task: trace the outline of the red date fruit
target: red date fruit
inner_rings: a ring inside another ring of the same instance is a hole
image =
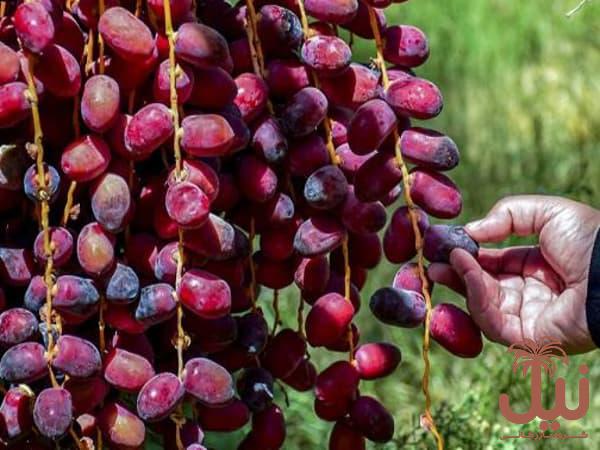
[[[129,93],[138,88],[151,76],[152,71],[158,63],[158,52],[155,47],[146,59],[132,61],[126,58],[122,58],[117,55],[113,55],[107,68],[107,74],[114,78],[118,83],[122,92]]]
[[[139,334],[144,333],[146,329],[145,325],[135,320],[135,311],[134,304],[119,304],[113,303],[110,308],[109,307],[105,313],[105,318],[106,324],[115,329],[130,334]]]
[[[178,296],[183,305],[199,317],[208,319],[221,317],[229,313],[231,306],[231,292],[227,283],[223,280],[208,272],[197,269],[193,269],[186,272],[183,276],[180,284],[177,289]]]
[[[237,336],[237,324],[235,320],[230,314],[217,319],[202,319],[194,315],[185,317],[184,326],[186,330],[193,330],[191,334],[193,339],[192,348],[208,354],[212,354],[224,350],[234,342]]]
[[[361,379],[370,380],[385,377],[391,374],[397,367],[401,360],[401,351],[394,345],[382,342],[383,343],[374,343],[364,344],[357,348],[355,355],[356,367]]]
[[[145,383],[139,393],[137,399],[137,408],[138,416],[143,420],[147,422],[155,422],[165,418],[175,409],[183,397],[185,392],[183,385],[177,376],[167,372],[156,375]]]
[[[30,115],[31,105],[25,96],[27,85],[18,81],[17,81],[0,86],[0,128],[9,128],[17,124]]]
[[[19,438],[30,431],[32,427],[32,414],[31,407],[33,392],[24,386],[11,387],[5,394],[0,407],[0,419],[2,422],[0,429],[0,433],[5,440],[11,440]]]
[[[23,178],[23,186],[25,195],[32,201],[37,201],[41,200],[41,194],[42,190],[39,182],[39,178],[37,174],[37,165],[34,164],[28,168]],[[44,164],[43,167],[46,179],[46,184],[45,191],[48,195],[50,204],[54,202],[58,196],[61,178],[57,170],[52,166]],[[7,201],[6,196],[3,200]],[[1,192],[10,192],[8,191],[0,191]]]
[[[85,438],[90,438],[95,435],[96,431],[97,423],[96,417],[88,413],[84,413],[76,417],[75,421],[76,421],[78,429],[81,431],[81,435]]]
[[[366,450],[366,445],[365,440],[362,434],[353,427],[352,423],[343,419],[336,422],[331,432],[329,440],[329,450],[343,450],[347,449],[360,450]]]
[[[369,305],[371,310],[375,316],[384,323],[405,328],[413,328],[420,325],[424,321],[426,313],[426,307],[425,302],[421,294],[414,291],[410,291],[388,287],[378,289],[372,296]]]
[[[165,321],[174,316],[176,309],[175,291],[171,285],[163,283],[148,285],[141,289],[139,302],[136,309],[135,316],[136,320],[148,325],[154,325]]]
[[[243,73],[236,78],[235,81],[237,88],[237,92],[234,103],[238,108],[245,123],[249,123],[259,116],[263,112],[266,107],[268,99],[268,89],[266,84],[263,79],[252,73]]]
[[[369,6],[367,2],[362,0],[358,0],[358,8],[356,13],[352,19],[342,24],[342,27],[355,34],[356,35],[365,39],[374,39],[373,30],[371,26],[370,19]],[[380,30],[385,30],[387,25],[386,17],[383,10],[375,8],[373,10],[375,13],[376,21]],[[382,0],[376,0],[379,4]],[[387,0],[383,0],[385,3]]]
[[[315,216],[302,223],[298,229],[294,241],[294,247],[297,252],[303,256],[308,257],[312,257],[322,255],[331,251],[341,245],[346,233],[342,224],[332,217],[324,216]]]
[[[159,103],[151,103],[138,110],[132,118],[127,124],[124,131],[124,142],[130,159],[135,160],[140,160],[147,159],[153,152],[170,138],[174,130],[171,113],[169,109],[164,105]]]
[[[152,264],[151,273],[157,280],[167,282],[174,283],[175,281],[177,269],[177,263],[179,256],[179,246],[177,240],[164,245],[157,254],[154,255],[152,261],[148,262]]]
[[[85,84],[81,100],[81,112],[82,118],[87,127],[94,132],[98,133],[102,133],[108,130],[116,121],[119,113],[120,97],[120,91],[118,83],[110,77],[105,75],[94,75],[87,80]]]
[[[139,292],[140,283],[137,275],[133,269],[125,264],[117,263],[115,268],[109,276],[105,290],[107,300],[114,303],[126,304],[131,303],[136,300]]]
[[[427,59],[429,55],[429,47],[427,38],[423,32],[417,27],[406,25],[386,27],[384,38],[385,45],[383,51],[383,56],[387,62],[405,67],[415,67],[424,63]]]
[[[65,265],[70,259],[73,253],[74,244],[72,235],[66,228],[60,227],[50,228],[50,240],[53,247],[52,253],[53,265],[58,268]],[[42,264],[46,264],[47,260],[44,248],[44,233],[40,232],[36,238],[33,245],[34,251],[34,255],[37,261]]]
[[[118,448],[139,448],[143,443],[145,439],[145,427],[143,422],[134,414],[118,403],[111,402],[102,407],[97,417],[99,428],[109,444]]]
[[[70,379],[64,383],[64,387],[71,393],[74,411],[74,414],[92,413],[95,409],[103,403],[110,390],[109,385],[99,375],[91,378],[81,380],[75,379]]]
[[[348,189],[348,183],[344,174],[337,165],[327,165],[317,170],[307,178],[304,188],[304,196],[310,206],[317,209],[325,210],[332,209],[342,203],[346,196]]]
[[[48,11],[44,6],[41,1],[33,1],[31,2],[19,4],[14,13],[13,20],[15,31],[24,46],[30,51],[34,53],[41,53],[53,42],[55,34],[55,25]]]
[[[405,290],[421,293],[423,288],[423,284],[419,272],[418,263],[409,262],[401,266],[396,273],[392,283],[392,287]],[[432,292],[433,284],[429,279],[428,282],[429,292]]]
[[[183,383],[186,391],[202,403],[206,405],[220,405],[229,402],[234,396],[233,381],[230,374],[220,365],[206,358],[194,358],[186,362],[184,370]]]
[[[182,148],[191,155],[201,157],[221,156],[227,154],[233,146],[234,140],[234,131],[228,121],[222,116],[215,114],[201,114],[189,116],[182,120],[183,135],[181,141]]]
[[[278,179],[274,170],[261,160],[250,154],[240,159],[236,165],[236,176],[240,190],[249,199],[256,202],[264,202],[272,198],[276,193],[278,183]]]
[[[400,206],[394,213],[385,233],[383,241],[383,248],[387,259],[393,263],[400,263],[405,262],[413,258],[416,254],[414,229],[410,217],[409,209],[405,206]],[[421,209],[417,209],[412,212],[417,215],[417,223],[422,235],[424,234],[429,226],[429,222],[426,214]]]
[[[378,88],[379,74],[367,67],[357,63],[351,63],[348,69],[337,76],[320,80],[323,92],[332,105],[347,108],[354,111],[367,101],[375,98],[378,94]]]
[[[382,404],[372,397],[366,396],[360,396],[353,404],[350,411],[350,418],[354,426],[368,439],[374,442],[383,443],[390,441],[392,439],[394,431],[394,421],[391,415]]]
[[[39,432],[44,436],[53,439],[57,439],[64,435],[68,430],[73,419],[73,408],[71,395],[66,389],[57,387],[44,389],[37,397],[34,405],[33,414],[34,421]]]
[[[264,410],[270,405],[273,398],[273,387],[274,381],[272,376],[268,371],[263,368],[257,367],[251,367],[245,369],[241,376],[237,379],[237,389],[241,399],[248,407],[252,412],[256,412]]]
[[[385,94],[385,99],[395,112],[400,115],[422,120],[430,119],[439,115],[443,107],[443,97],[437,86],[430,81],[415,77],[393,81],[389,86]]]
[[[106,357],[104,368],[104,377],[110,384],[121,390],[134,393],[139,391],[146,382],[155,375],[155,371],[149,361],[142,356],[120,348],[115,348]]]
[[[343,398],[338,401],[330,402],[324,402],[315,397],[314,404],[314,410],[316,415],[321,419],[327,421],[336,421],[341,419],[347,415],[351,404],[351,400]]]
[[[130,12],[124,8],[118,6],[107,9],[100,18],[98,24],[98,30],[106,43],[118,56],[126,60],[130,60],[137,61],[146,59],[151,55],[154,49],[154,43],[151,32],[144,23]]]
[[[107,173],[95,182],[90,191],[91,195],[91,205],[94,216],[98,223],[107,231],[115,233],[121,231],[127,223],[131,215],[132,205],[131,193],[126,180],[119,175],[112,173]]]
[[[296,268],[294,276],[294,281],[303,294],[311,296],[318,296],[325,291],[330,276],[328,259],[324,256],[314,256],[316,257],[303,258]]]
[[[210,214],[208,219],[200,228],[184,233],[184,247],[194,253],[207,258],[217,260],[221,260],[228,259],[235,256],[238,251],[239,230],[215,214]]]
[[[162,423],[166,425],[166,430],[163,431],[165,450],[178,450],[177,443],[177,434],[179,434],[183,447],[187,450],[207,450],[204,446],[200,445],[204,439],[205,435],[196,418],[193,419],[188,419],[179,429],[172,420],[164,422]],[[159,429],[164,427],[158,426]]]
[[[219,177],[213,168],[204,162],[197,160],[184,160],[183,163],[184,181],[188,181],[200,187],[202,190],[208,197],[211,202],[215,200],[219,193],[220,183]],[[176,183],[175,170],[172,170],[169,175],[168,181],[168,185]]]
[[[26,342],[16,345],[8,349],[2,356],[0,360],[0,378],[10,383],[29,383],[40,379],[47,375],[48,369],[45,354],[45,349],[41,344],[34,342]]]
[[[165,60],[159,65],[155,75],[152,90],[154,100],[165,105],[170,106],[170,65],[169,60]],[[191,96],[194,85],[194,74],[192,70],[184,66],[176,66],[176,85],[177,101],[179,105],[183,105]]]
[[[317,375],[316,366],[307,359],[303,359],[302,361],[292,373],[281,380],[298,392],[304,392],[313,389]]]
[[[298,367],[304,359],[306,351],[306,343],[302,337],[296,332],[290,329],[283,329],[273,336],[265,349],[261,359],[264,367],[271,372],[274,377],[283,379],[291,375]]]
[[[295,206],[293,200],[286,194],[279,192],[267,202],[256,205],[258,212],[255,216],[255,220],[259,222],[264,222],[264,226],[276,226],[289,225],[295,216]]]
[[[404,158],[409,162],[418,165],[423,168],[442,171],[453,169],[459,163],[459,152],[457,146],[451,138],[435,131],[417,127],[406,130],[402,133],[400,143],[401,151]]]
[[[323,296],[315,302],[306,319],[306,332],[308,342],[313,346],[323,346],[336,343],[341,336],[348,331],[348,327],[354,315],[355,310],[351,302],[340,295],[336,293],[330,293]]]
[[[227,43],[223,36],[213,29],[203,24],[189,22],[180,26],[176,36],[175,47],[175,51],[178,58],[198,68],[210,68],[216,66],[220,67],[228,72],[231,72],[233,64]]]
[[[387,217],[385,208],[381,202],[362,202],[356,198],[353,185],[349,187],[346,197],[341,209],[341,216],[343,224],[352,232],[359,235],[379,232],[385,225]]]
[[[166,282],[174,284],[176,279],[178,252],[178,242],[174,241],[167,244],[160,250],[156,258],[154,268],[154,276],[160,281]]]
[[[293,95],[293,96],[284,108],[281,117],[281,122],[285,132],[290,136],[295,137],[300,137],[305,136],[313,132],[326,117],[328,106],[328,101],[324,94],[319,90],[313,87],[305,87]]]
[[[6,248],[0,247],[0,279],[6,284],[10,286],[24,286],[28,285],[35,271],[35,266],[31,252],[27,249],[11,248]]]
[[[462,196],[457,186],[446,175],[418,168],[411,171],[411,186],[410,191],[414,202],[429,214],[437,218],[450,219],[457,217],[460,213],[462,209]]]
[[[165,204],[169,217],[181,227],[187,229],[192,229],[197,228],[204,224],[208,219],[210,208],[210,199],[199,186],[187,181],[172,184],[168,187],[165,198]]]
[[[64,312],[77,315],[86,315],[89,311],[93,311],[98,302],[100,296],[92,280],[72,275],[62,275],[57,278],[56,283],[56,291],[53,298],[53,306],[61,312]],[[44,300],[46,290],[44,285]]]
[[[347,135],[349,125],[353,115],[352,111],[346,108],[340,107],[332,107],[329,112],[329,116],[331,127],[331,134],[333,143],[336,148],[347,143],[348,136]]]
[[[78,61],[69,51],[58,45],[53,44],[47,47],[39,58],[35,69],[35,74],[39,80],[43,83],[45,90],[57,97],[62,98],[68,98],[73,97],[78,94],[81,86],[81,71]],[[40,69],[46,67],[52,67],[52,70]]]
[[[75,141],[63,150],[61,157],[61,168],[64,174],[70,179],[77,182],[85,182],[93,180],[106,171],[111,159],[110,149],[103,139],[94,135],[86,135]]]
[[[114,249],[115,239],[114,235],[106,232],[98,223],[92,222],[85,226],[81,231],[78,237],[77,244],[77,258],[83,270],[91,276],[96,277],[104,274],[112,268],[114,264]]]
[[[465,358],[473,358],[477,356],[481,353],[483,345],[481,332],[469,314],[453,304],[443,303],[435,306],[432,312],[430,332],[433,339],[448,351],[457,356]]]
[[[212,407],[199,404],[196,407],[198,421],[203,430],[209,431],[228,432],[238,430],[248,423],[250,419],[250,412],[245,403],[235,398],[231,403],[223,406]]]
[[[275,5],[266,5],[261,7],[259,19],[257,26],[260,40],[266,51],[269,55],[280,55],[285,56],[295,50],[302,43],[303,33],[301,22],[297,15],[292,11],[281,6]]]
[[[333,3],[326,0],[307,0],[305,3],[305,7],[308,14],[320,20],[336,24],[342,24],[352,19],[356,13],[358,8],[358,4],[357,0],[345,0],[337,1]]]
[[[297,92],[310,84],[309,77],[305,66],[296,60],[290,59],[274,59],[267,62],[267,68],[266,81],[268,85],[270,94],[280,98],[289,98]]]
[[[253,255],[256,273],[256,281],[260,284],[272,289],[283,289],[293,282],[294,269],[292,260],[279,261],[275,261],[268,258],[260,251]]]
[[[260,354],[266,346],[269,333],[268,325],[262,314],[252,312],[237,318],[237,327],[238,331],[237,335],[236,344],[250,354]]]
[[[192,0],[175,0],[170,2],[172,19],[175,24],[182,23],[192,8],[193,3]],[[159,0],[150,0],[148,3],[148,9],[154,16],[162,22],[165,16],[164,7],[164,3]]]
[[[337,361],[331,365],[317,376],[315,384],[315,396],[319,401],[327,403],[338,403],[353,399],[356,394],[359,385],[360,377],[356,367],[352,364],[346,361]]]
[[[237,87],[232,77],[224,70],[218,67],[198,69],[194,70],[194,81],[192,90],[188,102],[193,105],[202,108],[216,110],[222,109],[232,103],[237,94]]]
[[[396,116],[393,110],[382,100],[376,98],[365,103],[357,109],[348,127],[348,143],[352,151],[357,154],[362,155],[367,154],[378,149],[388,136],[392,133],[396,126],[397,122]]]
[[[344,143],[336,148],[336,153],[339,159],[340,168],[344,171],[349,182],[353,183],[355,179],[356,173],[361,166],[375,154],[375,151],[364,155],[359,155],[353,152],[348,144]]]
[[[261,233],[260,242],[261,254],[265,257],[272,261],[284,261],[292,256],[294,251],[293,245],[293,241],[297,228],[296,224],[292,223],[278,227],[269,229]]]
[[[377,152],[370,158],[360,166],[356,173],[354,181],[355,193],[356,197],[363,202],[376,201],[382,199],[386,194],[397,186],[402,181],[402,172],[397,163],[395,156],[391,154]]]
[[[432,262],[439,262],[448,263],[450,259],[450,253],[456,248],[460,248],[470,253],[474,256],[478,255],[479,246],[466,232],[464,228],[459,226],[438,224],[429,227],[425,235],[423,250],[425,257]]]
[[[279,124],[274,118],[266,116],[261,119],[258,119],[253,132],[251,143],[252,147],[258,156],[270,163],[277,163],[283,160],[287,152],[288,146],[287,141]]]
[[[264,410],[254,414],[252,418],[252,428],[250,433],[247,438],[251,443],[251,448],[272,449],[278,449],[282,447],[285,440],[286,434],[285,422],[283,413],[277,405],[272,404]]]
[[[340,38],[333,36],[316,35],[307,39],[302,46],[300,56],[303,62],[322,76],[333,76],[341,72],[349,66],[352,54],[350,47]]]
[[[8,348],[26,341],[32,338],[37,333],[38,322],[35,316],[28,310],[21,308],[12,308],[5,311],[0,314],[0,347]]]
[[[100,354],[97,348],[90,342],[84,339],[74,336],[68,335],[61,335],[56,343],[57,347],[57,352],[52,361],[52,366],[56,369],[67,374],[71,377],[82,378],[90,377],[100,371],[102,366]]]
[[[303,138],[291,140],[286,161],[286,165],[291,175],[307,177],[313,172],[329,163],[330,161],[325,141],[317,133],[311,133]]]

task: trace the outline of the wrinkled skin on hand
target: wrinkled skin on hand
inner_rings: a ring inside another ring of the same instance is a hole
[[[558,338],[568,353],[581,353],[595,348],[588,329],[585,308],[589,267],[594,240],[600,221],[600,211],[583,204],[562,198],[541,196],[514,196],[499,201],[483,219],[466,225],[466,230],[478,243],[498,243],[511,236],[538,236],[538,245],[501,248],[481,248],[477,260],[464,250],[456,249],[451,253],[450,264],[432,264],[428,272],[432,280],[446,285],[466,296],[468,307],[475,321],[490,340],[507,345],[527,339],[540,340],[545,337]]]

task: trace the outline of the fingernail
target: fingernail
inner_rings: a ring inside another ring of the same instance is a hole
[[[480,219],[472,222],[467,223],[465,226],[465,228],[467,232],[472,231],[476,231],[477,228],[481,227],[484,221],[484,219]]]

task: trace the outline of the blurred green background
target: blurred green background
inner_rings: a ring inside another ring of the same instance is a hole
[[[412,0],[388,9],[388,23],[413,24],[423,29],[430,38],[431,58],[417,73],[437,83],[444,93],[445,107],[440,117],[426,125],[449,134],[460,146],[462,161],[451,175],[463,191],[464,211],[458,222],[464,222],[483,215],[502,195],[522,193],[546,193],[566,196],[600,206],[600,1],[591,0],[581,12],[569,19],[564,16],[579,0]],[[463,360],[453,357],[434,344],[431,352],[433,412],[448,449],[595,449],[600,447],[600,391],[596,389],[600,376],[600,359],[596,353],[574,358],[569,366],[568,391],[574,393],[577,381],[577,364],[585,360],[590,366],[592,399],[587,417],[576,423],[562,423],[561,431],[575,434],[585,429],[591,437],[585,440],[531,442],[500,440],[503,434],[518,434],[519,427],[508,423],[498,412],[498,394],[508,390],[512,397],[529,397],[523,377],[511,373],[511,356],[500,346],[486,342],[482,356],[475,360]],[[386,263],[371,273],[369,282],[362,292],[363,306],[359,319],[363,342],[383,339],[400,345],[404,361],[392,376],[384,380],[362,383],[361,390],[377,395],[392,412],[396,421],[395,441],[385,445],[369,445],[369,449],[434,449],[434,442],[418,425],[423,402],[420,386],[422,368],[421,351],[421,330],[392,329],[375,321],[366,307],[370,295],[376,288],[390,283],[395,267]],[[312,394],[297,394],[288,389],[290,406],[284,408],[288,429],[285,449],[326,449],[331,424],[317,420],[312,411]],[[281,298],[284,324],[293,327],[298,294],[291,292]],[[219,450],[236,448],[241,435],[229,437],[210,433],[207,444]],[[356,59],[366,61],[374,54],[373,43],[360,41],[355,44]],[[438,286],[434,292],[434,301],[462,301]],[[321,370],[331,361],[331,356],[314,350],[311,356]],[[269,314],[270,293],[265,291],[261,300]],[[285,403],[279,389],[278,403]]]

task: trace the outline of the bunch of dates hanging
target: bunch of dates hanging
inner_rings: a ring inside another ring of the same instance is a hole
[[[449,220],[461,213],[461,193],[445,172],[458,165],[459,153],[452,139],[436,131],[411,125],[411,121],[435,118],[442,110],[442,95],[435,85],[412,72],[430,56],[427,38],[416,26],[388,24],[382,10],[392,2],[384,0],[250,0],[231,5],[223,0],[121,0],[30,0],[23,2],[1,2],[0,47],[0,378],[5,390],[0,408],[0,438],[3,448],[76,448],[143,449],[156,436],[164,449],[206,450],[205,433],[245,430],[239,450],[275,450],[286,446],[285,406],[275,402],[287,388],[314,395],[314,414],[334,425],[320,448],[361,450],[370,442],[387,442],[394,436],[394,420],[381,400],[360,393],[360,384],[392,374],[401,361],[400,349],[392,343],[363,341],[355,320],[368,274],[384,256],[394,264],[404,263],[390,286],[375,291],[368,304],[382,322],[407,328],[422,325],[426,315],[413,228],[404,198],[403,179],[396,149],[411,166],[408,183],[424,241],[423,254],[431,261],[446,261],[453,247],[477,253],[477,246],[459,226],[429,225],[428,216]],[[431,314],[431,336],[453,354],[471,358],[481,352],[481,334],[467,313],[450,304],[438,304]],[[368,61],[352,61],[352,44],[338,35],[374,40],[373,15],[382,40],[387,76]],[[309,355],[316,346],[331,352],[330,364],[318,368]],[[280,315],[278,306],[284,302],[293,315]],[[388,221],[387,207],[396,206]]]

